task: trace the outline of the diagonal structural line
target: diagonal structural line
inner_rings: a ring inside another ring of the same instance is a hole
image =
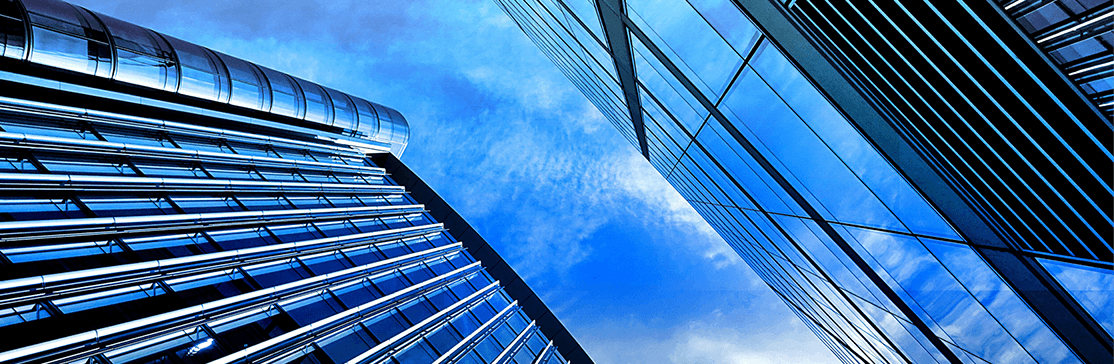
[[[621,14],[625,8],[624,0],[596,0],[595,5],[601,18],[608,46],[613,59],[636,136],[641,154],[649,161],[649,152],[641,106],[636,83],[632,52],[628,35],[623,20],[626,14]]]

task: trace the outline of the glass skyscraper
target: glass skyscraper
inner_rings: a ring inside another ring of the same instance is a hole
[[[57,0],[0,0],[0,363],[518,363],[592,362],[540,299],[470,226],[396,157],[404,152],[410,131],[406,120],[396,110]]]
[[[495,0],[533,41],[842,361],[849,363],[1073,363],[1110,363],[1114,320],[1111,167],[1111,5],[1109,1],[952,0],[940,1],[694,0]]]

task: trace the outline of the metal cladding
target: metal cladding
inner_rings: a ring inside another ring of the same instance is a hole
[[[592,362],[545,304],[472,228],[397,158],[409,138],[406,120],[395,110],[56,0],[0,1],[0,180],[0,363],[206,363],[559,364]]]
[[[87,75],[191,98],[231,105],[235,107],[303,121],[333,128],[343,135],[365,138],[390,143],[392,154],[401,155],[409,139],[409,126],[404,117],[396,110],[169,36],[58,0],[0,0],[0,56],[24,61],[55,70]]]

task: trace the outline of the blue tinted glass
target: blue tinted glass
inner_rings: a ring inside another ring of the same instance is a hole
[[[742,62],[741,58],[709,24],[687,2],[658,0],[633,0],[628,2],[628,6],[633,12],[630,17],[641,30],[649,36],[658,35],[662,40],[655,42],[692,82],[714,99],[721,94],[734,73]]]
[[[467,336],[473,333],[481,324],[481,322],[469,312],[465,312],[451,321],[452,326],[463,336]]]
[[[1114,275],[1111,271],[1064,263],[1043,259],[1037,259],[1056,279],[1091,315],[1108,333],[1114,334]]]
[[[517,336],[517,332],[513,331],[506,323],[499,325],[499,327],[491,333],[501,345],[505,347],[511,344]]]
[[[872,258],[895,280],[899,286],[927,315],[924,319],[936,322],[953,341],[964,349],[992,362],[1033,362],[1032,358],[1023,349],[984,308],[919,241],[911,237],[849,228],[856,239],[869,253]]]
[[[382,342],[405,330],[409,325],[405,323],[398,311],[393,309],[388,313],[384,314],[365,322],[365,325],[378,342]]]
[[[688,0],[692,5],[734,49],[736,53],[745,56],[758,38],[759,34],[756,28],[730,0]]]
[[[400,309],[406,319],[413,324],[416,324],[424,320],[432,315],[437,311],[428,301],[423,298],[419,298],[419,299],[402,306]]]
[[[384,259],[384,256],[373,246],[365,246],[367,247],[362,247],[345,250],[343,252],[348,257],[357,265],[365,265]]]
[[[925,245],[947,268],[979,301],[1022,345],[1038,362],[1065,362],[1074,361],[1075,357],[1068,348],[971,248],[965,245],[932,241],[925,239]]]
[[[456,345],[462,340],[462,337],[452,326],[446,325],[425,338],[432,344],[432,347],[439,353],[443,354]]]
[[[312,323],[335,314],[344,310],[343,306],[329,295],[323,294],[318,296],[283,305],[283,307],[294,321],[300,325],[305,326]]]
[[[490,363],[502,352],[502,347],[495,341],[494,337],[490,336],[475,346],[475,352],[486,362]]]
[[[961,239],[927,203],[837,111],[789,62],[782,54],[768,45],[750,64],[761,77],[807,125],[811,132],[822,140],[829,153],[833,154],[857,177],[896,214],[901,217],[901,221],[914,232],[956,239]],[[797,176],[802,174],[794,170]]]
[[[363,280],[356,284],[338,288],[333,288],[332,290],[346,307],[351,308],[370,302],[375,299],[381,297],[376,288],[370,285],[370,282]]]
[[[647,100],[643,103],[649,104],[653,102],[660,103],[675,119],[681,123],[690,134],[695,134],[709,113],[695,98],[652,54],[638,39],[632,39],[632,48],[637,76],[648,92],[654,95],[656,100]]]
[[[394,359],[400,363],[398,364],[424,364],[433,362],[438,356],[429,345],[429,344],[424,341],[418,341],[413,345],[405,349],[398,354],[394,356]]]
[[[295,261],[289,261],[276,264],[269,264],[262,266],[247,267],[245,269],[251,277],[263,287],[272,287],[310,277],[313,275],[304,269]]]
[[[370,336],[358,325],[355,328],[347,330],[339,335],[327,338],[318,345],[334,362],[341,363],[345,362],[370,349],[374,343]]]
[[[403,270],[403,272],[410,281],[416,284],[430,279],[434,277],[434,274],[427,268],[422,264],[418,264],[420,265],[410,267]]]
[[[457,297],[454,296],[452,292],[447,289],[442,288],[438,290],[431,294],[428,294],[427,297],[432,305],[437,309],[442,310],[450,306],[458,301]]]
[[[486,302],[481,302],[471,308],[471,312],[482,322],[485,322],[489,320],[494,317],[497,312]]]
[[[373,278],[372,280],[376,287],[385,295],[389,295],[410,285],[401,274],[396,271],[383,276]]]

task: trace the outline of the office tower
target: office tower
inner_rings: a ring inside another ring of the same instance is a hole
[[[580,347],[535,294],[471,227],[397,158],[408,144],[409,128],[405,119],[393,109],[57,0],[0,0],[0,299],[0,362],[167,363],[567,363],[591,363]]]
[[[495,0],[517,24],[606,117],[691,204],[844,363],[959,362],[1110,362],[1114,321],[1111,204],[1111,4],[1103,1],[951,0],[947,1],[595,0]]]

